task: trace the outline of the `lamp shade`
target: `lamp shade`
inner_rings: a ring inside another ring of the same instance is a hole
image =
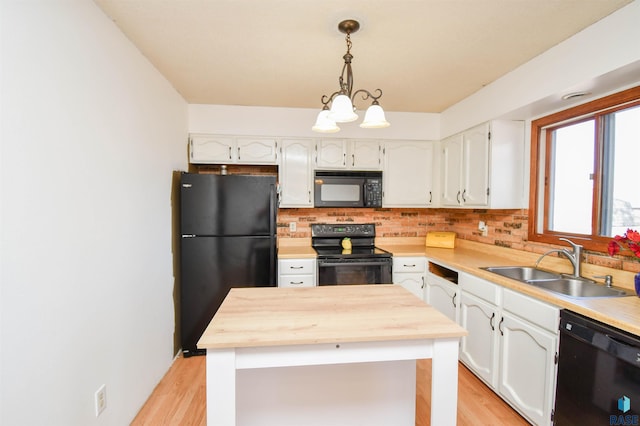
[[[334,121],[327,117],[330,111],[325,109],[321,111],[318,115],[316,122],[312,128],[312,131],[323,133],[334,133],[339,131],[341,129],[336,125],[335,121]]]
[[[343,94],[337,96],[333,99],[331,108],[327,118],[329,118],[336,122],[348,122],[355,121],[359,116],[354,112],[352,103],[349,97]]]
[[[386,121],[385,114],[381,106],[377,104],[373,104],[366,110],[365,117],[363,121],[360,125],[361,128],[385,128],[390,126],[390,123]]]

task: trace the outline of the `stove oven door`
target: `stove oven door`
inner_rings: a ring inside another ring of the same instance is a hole
[[[374,258],[346,258],[318,259],[318,285],[322,286],[327,285],[392,284],[392,259],[388,257]]]

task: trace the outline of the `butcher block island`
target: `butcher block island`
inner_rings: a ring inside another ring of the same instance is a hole
[[[209,425],[382,425],[413,426],[415,422],[415,359],[432,358],[431,424],[444,426],[456,424],[457,393],[458,341],[468,332],[399,285],[345,285],[304,288],[232,288],[198,343],[198,347],[206,350],[207,421]]]

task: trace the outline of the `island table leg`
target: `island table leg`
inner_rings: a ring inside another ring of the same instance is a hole
[[[206,358],[206,399],[207,425],[212,426],[232,426],[236,424],[236,359],[235,349],[207,349]]]
[[[459,338],[451,339],[435,339],[433,343],[431,396],[431,425],[446,426],[456,426],[457,411],[458,387],[458,348]]]

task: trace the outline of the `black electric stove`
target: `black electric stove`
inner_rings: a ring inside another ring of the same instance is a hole
[[[375,247],[375,224],[312,224],[312,246],[317,253],[318,271],[318,285],[369,284],[390,284],[392,271],[392,254],[382,249]],[[345,238],[350,238],[352,249],[343,248],[342,243]]]

